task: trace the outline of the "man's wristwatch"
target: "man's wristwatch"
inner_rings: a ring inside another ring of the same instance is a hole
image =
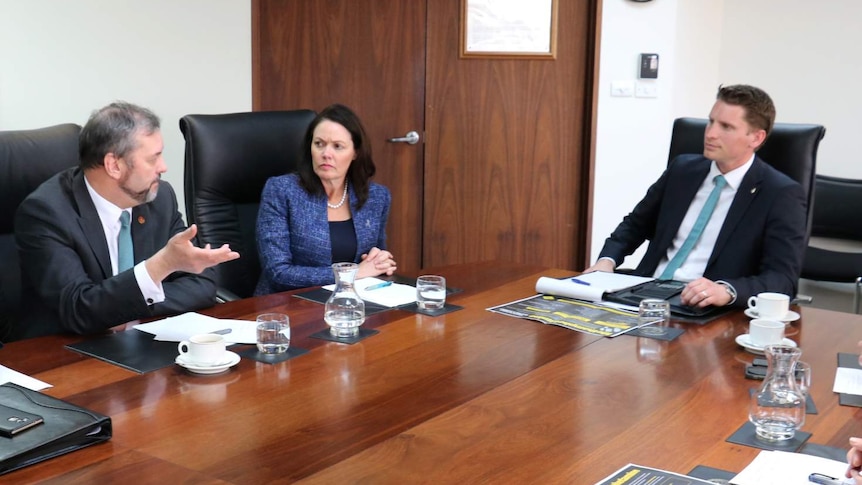
[[[734,287],[728,283],[724,281],[716,281],[716,283],[722,286],[727,292],[730,295],[731,299],[728,303],[728,305],[732,305],[737,299],[737,293]]]

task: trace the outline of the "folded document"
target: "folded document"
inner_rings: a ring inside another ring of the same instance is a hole
[[[614,292],[646,282],[654,280],[654,278],[626,274],[595,271],[596,272],[585,273],[573,278],[558,279],[545,277],[540,277],[536,284],[536,293],[548,294],[596,302],[602,301],[606,293]]]

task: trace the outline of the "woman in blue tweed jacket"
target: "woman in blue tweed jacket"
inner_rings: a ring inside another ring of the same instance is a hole
[[[334,283],[331,263],[350,261],[359,263],[358,278],[394,273],[396,265],[391,253],[385,250],[386,238],[385,229],[392,197],[387,188],[370,181],[375,172],[369,141],[358,117],[347,107],[336,104],[326,108],[312,121],[305,138],[306,150],[295,173],[270,178],[263,189],[257,224],[257,242],[262,270],[255,294],[260,295],[293,289]]]

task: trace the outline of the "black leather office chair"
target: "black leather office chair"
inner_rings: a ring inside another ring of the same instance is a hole
[[[814,188],[817,152],[820,142],[825,134],[825,129],[822,125],[789,123],[775,123],[772,131],[763,145],[757,152],[757,156],[802,185],[808,202],[808,226],[806,241],[811,230],[814,201]],[[674,120],[668,161],[681,154],[694,153],[703,153],[704,134],[708,119],[686,117]]]
[[[0,131],[0,342],[6,337],[7,326],[15,323],[21,302],[21,278],[18,253],[14,237],[14,218],[17,208],[26,196],[51,176],[67,168],[78,165],[78,138],[80,126],[73,124],[63,124],[39,129],[11,131]]]
[[[815,197],[817,202],[814,209],[811,236],[805,255],[801,277],[811,280],[844,283],[855,283],[855,288],[853,308],[855,313],[859,313],[862,300],[862,222],[859,217],[859,210],[862,206],[862,181],[821,175],[817,175],[815,183]]]
[[[269,111],[211,115],[187,115],[180,119],[180,128],[186,141],[184,178],[186,213],[189,224],[197,224],[199,242],[217,247],[226,243],[241,254],[239,259],[218,265],[216,269],[219,299],[225,301],[252,296],[260,273],[260,266],[256,243],[255,228],[261,192],[267,178],[292,172],[302,153],[304,137],[308,127],[316,114],[310,110]]]

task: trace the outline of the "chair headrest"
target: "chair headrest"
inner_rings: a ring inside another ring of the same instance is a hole
[[[78,149],[78,137],[81,126],[74,124],[63,124],[34,130],[0,131],[0,233],[11,233],[13,229],[14,214],[23,199],[43,182],[55,174],[65,169],[79,164]]]

